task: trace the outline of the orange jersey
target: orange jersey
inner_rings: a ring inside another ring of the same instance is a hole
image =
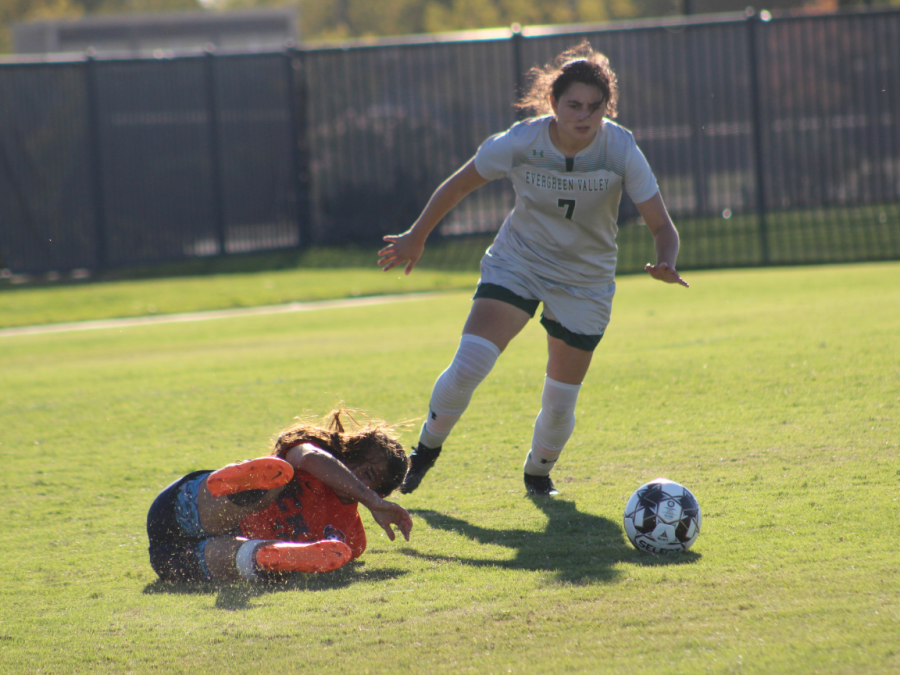
[[[347,544],[352,550],[352,559],[358,558],[366,549],[366,536],[358,510],[358,503],[343,504],[329,487],[307,472],[297,472],[292,479],[284,488],[276,501],[264,509],[243,518],[239,524],[243,536],[253,539],[274,539],[305,543],[331,538],[336,538]]]

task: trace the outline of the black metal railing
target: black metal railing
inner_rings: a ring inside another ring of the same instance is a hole
[[[718,15],[597,26],[547,27],[406,38],[253,54],[157,55],[136,60],[89,56],[72,60],[0,63],[0,264],[20,273],[115,268],[173,260],[316,245],[376,245],[383,234],[402,231],[412,222],[436,186],[475,152],[481,141],[515,122],[514,100],[525,71],[584,38],[609,56],[620,82],[620,123],[632,130],[652,166],[682,237],[681,268],[699,268],[900,259],[900,17],[896,9],[812,16]],[[495,233],[512,203],[511,186],[499,180],[471,195],[443,223],[424,265],[475,266],[478,248],[454,246],[461,238]],[[620,208],[620,272],[637,271],[652,254],[652,244],[627,197]]]

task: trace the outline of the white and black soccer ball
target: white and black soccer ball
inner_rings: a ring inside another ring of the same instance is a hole
[[[665,555],[684,551],[691,547],[700,533],[701,521],[701,511],[697,500],[689,490],[676,482],[663,478],[658,478],[643,485],[632,494],[625,507],[624,520],[625,531],[632,544],[639,550],[654,554]]]

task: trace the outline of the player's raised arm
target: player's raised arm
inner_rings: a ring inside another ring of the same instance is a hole
[[[635,205],[653,235],[657,259],[656,265],[646,264],[645,269],[653,278],[669,283],[676,283],[689,288],[689,283],[682,279],[676,270],[675,264],[679,249],[679,237],[676,229],[668,213],[660,193],[658,191],[652,198]]]
[[[430,234],[442,219],[464,198],[473,191],[489,182],[479,174],[475,167],[474,159],[470,159],[465,165],[441,184],[433,194],[422,213],[410,229],[400,235],[388,235],[383,238],[389,244],[377,252],[380,257],[378,263],[384,271],[388,271],[406,262],[405,275],[409,275],[424,251],[425,242]]]

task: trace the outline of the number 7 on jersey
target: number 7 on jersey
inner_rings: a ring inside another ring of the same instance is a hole
[[[566,208],[565,217],[567,219],[572,220],[575,208],[576,202],[574,199],[567,199],[559,198],[558,201],[558,207],[562,208]]]

